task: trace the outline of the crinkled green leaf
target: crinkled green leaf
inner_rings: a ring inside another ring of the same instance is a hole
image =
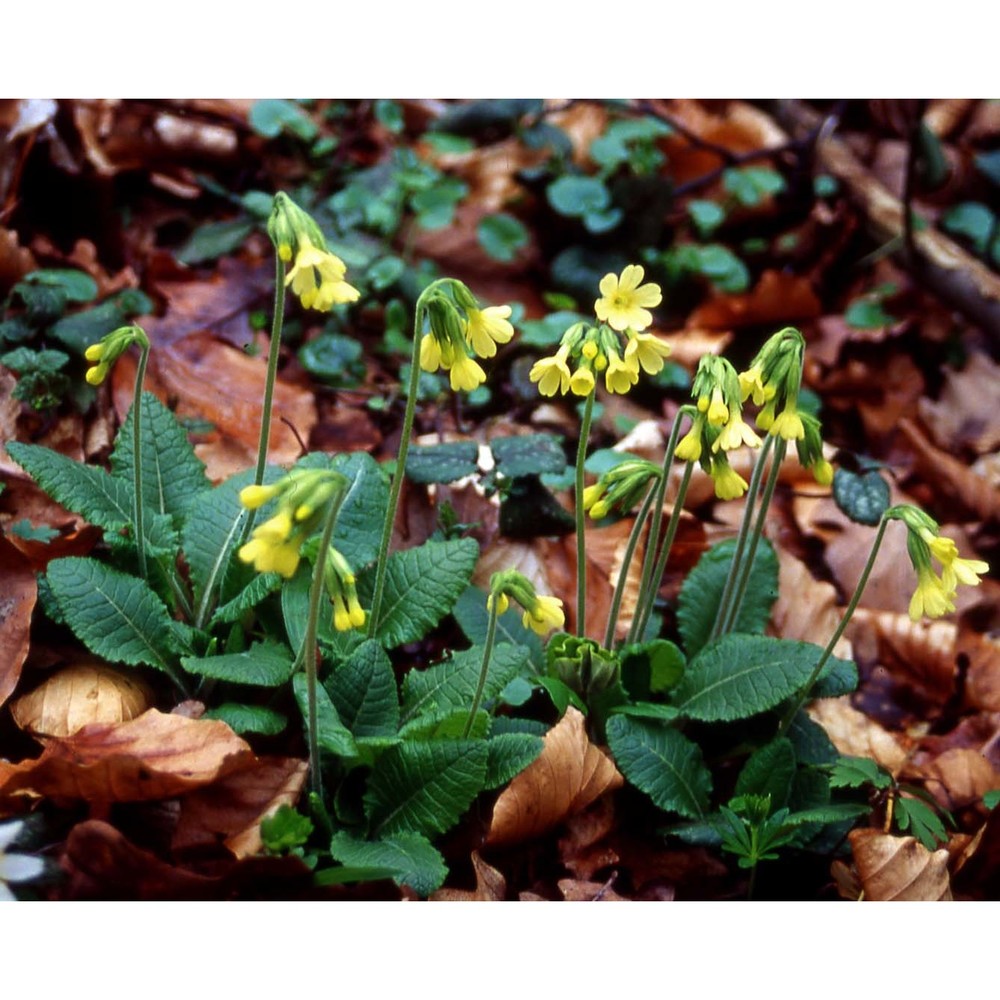
[[[390,660],[377,641],[367,640],[344,661],[338,665],[326,682],[326,689],[341,719],[356,739],[394,736],[398,728],[400,715],[396,679]]]
[[[412,445],[409,451],[406,464],[406,476],[416,483],[448,483],[478,473],[478,445],[471,441],[458,441],[425,446]]]
[[[787,804],[796,765],[796,757],[791,741],[784,737],[779,737],[752,753],[741,770],[733,794],[739,796],[748,794],[764,796],[770,795],[772,811],[782,808]]]
[[[338,832],[332,839],[330,852],[333,859],[352,867],[378,868],[391,872],[391,877],[397,885],[410,887],[422,897],[426,897],[442,885],[447,875],[447,868],[441,855],[426,838],[416,833],[401,832],[378,841],[368,842],[356,840],[345,832]]]
[[[712,785],[711,775],[704,762],[700,747],[675,729],[618,714],[611,717],[607,724],[608,743],[617,764],[628,781],[648,795],[659,808],[695,819],[702,817],[707,809]]]
[[[73,631],[91,651],[112,662],[148,665],[171,673],[172,653],[177,652],[175,635],[167,608],[144,581],[113,569],[92,558],[68,557],[49,562],[46,575],[52,592],[67,622]]]
[[[290,679],[293,671],[293,655],[283,644],[269,641],[252,644],[249,649],[239,653],[230,653],[204,657],[184,657],[181,662],[187,672],[231,683],[268,687],[275,687],[285,683]]]
[[[487,712],[483,710],[477,711],[468,732],[465,731],[468,724],[469,712],[467,708],[455,710],[451,709],[437,710],[422,714],[404,724],[399,732],[399,736],[407,741],[420,740],[427,741],[447,739],[484,739],[489,735],[491,720]]]
[[[381,836],[410,831],[430,837],[445,831],[455,824],[484,786],[488,754],[485,741],[443,740],[432,742],[404,743],[388,749],[376,761],[370,776],[365,800],[366,812],[375,831]]]
[[[525,733],[515,733],[511,732],[492,736],[487,742],[488,756],[485,789],[490,790],[503,786],[537,759],[545,743],[541,736]]]
[[[275,591],[280,587],[282,580],[279,574],[272,572],[254,575],[249,582],[238,594],[225,604],[216,610],[211,620],[212,625],[236,621],[262,601],[267,596]]]
[[[287,724],[287,719],[283,714],[263,706],[241,704],[228,702],[204,712],[203,718],[220,720],[226,723],[237,734],[251,733],[269,736],[276,735],[284,730]]]
[[[509,478],[527,475],[548,473],[559,474],[566,468],[567,462],[560,438],[549,434],[532,434],[491,439],[490,446],[497,463],[498,471]]]
[[[358,756],[358,749],[350,732],[342,723],[334,706],[323,686],[317,684],[317,695],[318,739],[320,747],[337,756],[350,758]],[[293,691],[304,721],[304,725],[308,728],[308,689],[305,674],[300,672],[293,677]]]

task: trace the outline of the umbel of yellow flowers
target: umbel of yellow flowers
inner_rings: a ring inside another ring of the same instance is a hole
[[[565,619],[561,600],[553,596],[538,595],[534,586],[529,580],[516,570],[507,570],[492,574],[487,606],[491,611],[495,606],[498,616],[508,611],[510,599],[518,603],[523,609],[522,621],[524,626],[543,636],[553,630],[560,630],[564,627]]]
[[[669,346],[654,335],[643,332],[653,322],[650,310],[662,301],[661,288],[654,283],[642,284],[644,269],[639,265],[628,265],[619,276],[612,273],[605,275],[599,286],[601,297],[595,301],[595,314],[601,325],[576,323],[566,331],[554,356],[538,360],[529,373],[530,380],[538,384],[540,394],[548,396],[570,393],[586,398],[594,391],[597,377],[603,374],[607,392],[625,394],[638,382],[640,368],[649,374],[658,374],[670,352]]]
[[[323,234],[314,220],[282,191],[275,195],[267,229],[280,259],[285,262],[295,261],[285,278],[285,283],[300,300],[304,307],[327,312],[335,305],[350,303],[358,300],[360,292],[345,281],[346,267],[340,258],[328,250]]]
[[[92,363],[85,375],[86,381],[91,385],[96,386],[102,383],[119,357],[134,343],[145,349],[149,349],[150,343],[147,335],[141,327],[134,325],[129,325],[117,329],[108,334],[98,342],[87,347],[85,351],[85,359]]]

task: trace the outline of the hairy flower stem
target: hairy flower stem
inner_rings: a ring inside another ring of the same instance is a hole
[[[641,535],[652,503],[659,490],[659,482],[650,486],[637,514],[623,556],[610,608],[608,622],[603,645],[607,649],[611,649],[614,641],[622,601],[629,570],[636,546]],[[650,540],[654,537],[651,529]]]
[[[778,731],[778,736],[784,735],[807,699],[810,691],[827,663],[859,603],[871,573],[889,521],[883,516],[879,528],[874,540],[870,554],[851,599],[846,608],[837,627],[822,653],[818,662],[795,700],[783,718]]]
[[[742,567],[742,559],[755,509],[757,499],[760,489],[760,484],[768,455],[773,446],[774,438],[767,436],[754,464],[746,498],[744,512],[737,538],[733,559],[724,586],[710,638],[715,639],[721,634],[731,606],[736,580]]]
[[[576,474],[574,503],[576,524],[577,586],[577,636],[585,637],[586,595],[585,526],[586,513],[583,506],[584,484],[584,467],[591,424],[596,388],[591,390],[585,402],[581,424],[576,463]]]
[[[318,736],[317,677],[317,639],[319,611],[324,591],[324,570],[336,520],[343,498],[343,492],[339,492],[330,505],[316,557],[309,597],[308,614],[304,638],[296,662],[304,665],[307,685],[307,722],[311,789],[322,798],[322,780]]]
[[[148,338],[144,344],[140,342],[141,351],[136,373],[135,389],[133,405],[133,484],[134,488],[133,509],[133,517],[140,575],[144,580],[148,577],[143,520],[144,516],[141,439],[141,417],[143,386],[150,349]]]
[[[484,649],[481,669],[470,712],[462,733],[462,739],[468,738],[481,703],[488,675],[490,662],[494,645],[498,618],[498,596],[494,594],[490,604],[488,626]]]
[[[739,580],[733,595],[731,605],[719,634],[724,635],[735,627],[752,573],[757,548],[762,534],[767,513],[777,482],[788,443],[783,438],[778,438],[774,449],[770,471],[761,498],[760,507],[749,540],[746,556],[739,572]]]
[[[692,406],[682,406],[676,415],[664,456],[660,481],[657,485],[653,503],[652,523],[649,533],[641,571],[637,602],[632,623],[633,627],[642,616],[647,602],[651,609],[654,598],[650,596],[647,601],[648,590],[655,560],[662,522],[665,493],[681,427],[681,423],[684,416],[692,417],[697,411]],[[633,637],[634,629],[630,627],[629,642],[636,641]]]
[[[370,614],[368,636],[374,638],[380,621],[380,609],[383,596],[389,550],[405,472],[406,462],[415,415],[415,410],[420,378],[420,342],[426,304],[435,290],[450,279],[444,278],[430,283],[420,295],[415,306],[413,344],[409,385],[400,442],[376,564],[376,570]]]

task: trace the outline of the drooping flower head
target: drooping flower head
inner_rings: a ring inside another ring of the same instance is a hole
[[[538,595],[532,582],[515,570],[505,570],[493,574],[490,583],[490,593],[488,599],[488,609],[495,607],[498,614],[505,612],[509,606],[509,600],[513,600],[519,604],[523,610],[522,619],[524,626],[543,636],[553,630],[563,629],[565,622],[561,599],[546,595]]]
[[[785,440],[802,440],[805,434],[805,427],[797,406],[801,380],[805,340],[796,328],[788,327],[771,336],[753,360],[749,369],[738,376],[742,400],[752,396],[754,404],[762,407],[756,419],[757,427]]]
[[[716,496],[722,500],[736,499],[742,496],[748,488],[747,482],[730,466],[725,452],[721,451],[711,456],[709,472],[714,482]]]
[[[810,414],[802,412],[798,414],[803,426],[803,436],[796,441],[796,447],[799,461],[802,466],[811,470],[816,481],[820,485],[828,486],[832,483],[834,470],[831,464],[824,456],[820,421]]]
[[[333,608],[333,624],[337,632],[363,628],[367,618],[366,613],[359,603],[354,572],[345,558],[332,544],[328,550],[324,570],[324,584]]]
[[[613,509],[626,514],[640,500],[650,483],[662,477],[662,468],[658,465],[643,459],[628,459],[621,462],[600,476],[597,483],[583,491],[583,505],[593,519],[602,519]]]
[[[103,383],[114,364],[132,344],[138,344],[141,348],[148,349],[150,344],[147,334],[141,327],[133,324],[121,327],[104,336],[100,341],[87,347],[85,351],[85,358],[93,364],[85,374],[86,381],[94,387]]]
[[[643,331],[652,324],[652,315],[648,310],[660,304],[662,297],[660,286],[653,283],[642,284],[644,269],[639,265],[627,265],[619,277],[611,273],[604,276],[599,285],[601,296],[595,303],[595,311],[597,318],[619,332],[628,330]]]

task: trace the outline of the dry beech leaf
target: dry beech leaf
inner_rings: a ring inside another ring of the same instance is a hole
[[[1000,639],[971,632],[960,632],[957,642],[958,652],[969,660],[966,677],[965,698],[968,705],[976,709],[1000,712]]]
[[[781,638],[807,641],[824,646],[839,625],[842,615],[838,603],[836,588],[831,584],[817,580],[811,574],[806,564],[780,547],[776,546],[779,568],[779,595],[771,614],[773,634]],[[852,658],[851,645],[843,635],[834,648],[833,653],[842,658]]]
[[[173,797],[211,783],[254,762],[250,746],[221,721],[189,719],[151,709],[134,720],[117,724],[93,725],[66,739],[48,739],[41,757],[18,764],[0,763],[0,802],[20,793],[99,802],[131,802]]]
[[[96,660],[75,664],[59,671],[34,690],[12,703],[11,713],[17,725],[37,736],[48,737],[69,737],[88,724],[113,724],[132,720],[148,709],[153,701],[152,693],[148,686],[136,677],[127,675]]]
[[[445,888],[436,891],[428,898],[432,901],[455,902],[492,902],[505,900],[507,889],[506,879],[500,871],[486,863],[477,851],[473,851],[471,857],[476,879],[476,887],[473,891]]]
[[[305,761],[292,758],[262,758],[252,765],[185,796],[172,844],[173,851],[223,844],[236,858],[251,856],[261,851],[260,822],[284,804],[294,805],[299,798],[307,776],[308,766]]]
[[[870,757],[895,775],[907,761],[907,749],[899,742],[899,738],[886,730],[876,722],[851,706],[848,697],[821,699],[812,703],[807,710],[812,719],[824,728],[832,743],[841,754],[849,756]]]
[[[874,901],[935,901],[952,899],[948,870],[949,853],[945,848],[931,853],[913,837],[894,837],[873,829],[854,830],[848,835],[854,858],[866,899]]]
[[[995,451],[1000,445],[1000,406],[983,406],[983,401],[995,397],[1000,383],[1000,367],[983,352],[976,352],[971,356],[963,369],[959,371],[947,369],[944,384],[937,402],[924,398],[919,401],[918,411],[922,421],[931,432],[937,446],[952,454],[969,447],[978,454]]]
[[[516,843],[536,838],[556,826],[568,817],[584,809],[602,795],[622,786],[624,780],[607,754],[591,743],[586,733],[584,716],[571,706],[560,722],[546,734],[541,755],[506,788],[496,802],[486,842],[491,845]]]
[[[0,578],[4,582],[0,591],[0,706],[4,703],[16,687],[29,649],[31,617],[37,596],[37,584],[34,570],[31,564],[5,537],[0,536]]]
[[[976,750],[967,748],[954,748],[945,751],[921,769],[928,782],[928,788],[950,810],[956,810],[981,801],[984,794],[1000,786],[1000,774],[983,754]]]
[[[758,282],[750,292],[738,295],[720,295],[694,311],[688,318],[687,325],[696,328],[723,330],[747,326],[792,324],[818,317],[821,312],[821,304],[807,278],[769,269],[763,272]]]
[[[616,893],[612,887],[614,877],[607,882],[592,882],[573,879],[560,879],[557,884],[560,891],[565,901],[574,902],[627,901],[627,898]]]
[[[567,835],[558,840],[559,857],[564,866],[578,879],[591,880],[597,871],[616,865],[620,859],[618,852],[607,843],[606,838],[614,831],[615,825],[614,801],[610,796],[598,800],[588,809],[566,820]]]

